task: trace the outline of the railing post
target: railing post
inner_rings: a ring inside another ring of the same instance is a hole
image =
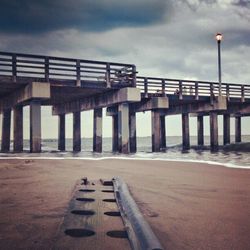
[[[149,97],[148,96],[148,79],[146,78],[144,78],[144,88],[145,98]]]
[[[134,64],[132,67],[132,87],[136,87],[136,74],[137,74],[136,70],[136,66]]]
[[[182,85],[182,81],[179,81],[179,99],[182,100],[183,98],[183,94]]]
[[[111,87],[110,76],[110,65],[108,62],[106,65],[106,84],[107,88],[110,88]]]
[[[214,102],[214,87],[213,83],[210,83],[210,102],[212,106]]]
[[[241,88],[241,102],[245,102],[245,96],[244,85],[242,85]]]
[[[195,82],[195,100],[199,100],[199,91],[198,82]]]
[[[77,81],[76,82],[76,86],[81,86],[81,75],[80,68],[81,68],[80,64],[80,60],[77,60],[76,63],[76,75]]]
[[[163,78],[162,83],[162,96],[165,97],[166,96],[165,89],[165,80]]]
[[[13,54],[12,57],[12,78],[13,82],[16,82],[17,78],[16,80],[17,76],[17,61],[16,54]]]
[[[46,82],[49,82],[49,57],[45,57],[45,78]]]
[[[230,86],[228,83],[226,86],[226,97],[229,102],[230,99]]]

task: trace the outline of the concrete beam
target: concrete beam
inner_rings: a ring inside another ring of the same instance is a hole
[[[182,135],[183,149],[186,150],[190,149],[190,143],[189,126],[189,115],[188,113],[184,113],[183,115],[182,113]]]
[[[83,99],[56,105],[53,106],[52,114],[54,115],[58,115],[64,113],[69,113],[83,111],[105,107],[119,104],[127,102],[127,103],[132,102],[139,102],[141,99],[140,89],[130,87],[126,87],[118,90],[115,90],[104,93],[97,96],[87,97]]]
[[[35,100],[30,103],[30,152],[35,153],[41,152],[41,104],[39,100]]]
[[[10,139],[11,121],[11,109],[7,109],[9,110],[5,110],[2,115],[2,130],[1,147],[1,151],[4,152],[9,152],[10,148]]]
[[[50,98],[50,83],[42,82],[32,82],[24,87],[20,89],[19,89],[12,93],[0,99],[0,113],[1,113],[6,109],[10,109],[15,106],[31,100],[34,99],[46,99]]]
[[[14,152],[19,152],[23,151],[23,106],[16,106],[13,110],[13,117],[14,131],[13,135],[14,137],[14,141],[13,146]]]
[[[94,115],[93,132],[93,151],[101,153],[102,151],[102,108],[99,108],[94,110]]]
[[[167,97],[154,97],[150,98],[144,98],[141,102],[137,103],[134,103],[130,105],[131,112],[139,112],[150,111],[156,109],[168,109],[169,107],[169,101]]]
[[[74,152],[78,152],[81,151],[81,112],[74,112],[73,115],[73,150]]]
[[[122,153],[126,154],[130,152],[129,145],[129,104],[127,103],[121,103],[123,104],[119,104],[118,109],[118,149],[120,153]]]
[[[58,116],[58,150],[63,151],[65,151],[65,114],[62,114]]]
[[[201,113],[215,111],[223,110],[227,110],[227,101],[226,97],[222,96],[220,97],[216,97],[212,105],[210,102],[211,101],[203,102],[190,103],[175,105],[171,105],[171,102],[170,104],[170,108],[166,110],[162,110],[162,114],[169,115],[173,115],[187,113],[196,113],[198,116],[200,112]]]

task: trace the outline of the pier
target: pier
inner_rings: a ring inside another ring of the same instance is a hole
[[[204,117],[209,115],[210,123],[210,144],[212,150],[218,150],[218,116],[223,115],[223,144],[230,144],[230,117],[235,117],[235,142],[241,142],[241,119],[246,116],[250,116],[250,85],[244,84],[222,83],[221,95],[219,95],[219,82],[198,81],[194,80],[174,79],[138,76],[136,65],[117,63],[35,55],[0,52],[0,112],[2,116],[2,127],[1,152],[10,152],[11,112],[13,112],[13,131],[14,141],[13,148],[14,152],[23,152],[23,106],[30,105],[30,152],[41,152],[41,106],[52,106],[52,115],[58,116],[58,150],[65,151],[65,130],[66,114],[73,113],[73,146],[72,150],[76,152],[81,151],[81,111],[94,110],[93,152],[102,152],[102,128],[103,108],[106,108],[106,115],[112,116],[112,148],[114,152],[127,153],[136,152],[136,116],[138,112],[150,111],[152,127],[152,152],[158,152],[166,147],[166,137],[167,131],[165,130],[166,116],[181,114],[182,118],[182,127],[183,149],[190,149],[189,122],[189,116],[197,116],[197,145],[204,146]]]

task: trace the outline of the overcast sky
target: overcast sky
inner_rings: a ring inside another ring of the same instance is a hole
[[[250,0],[129,0],[123,1],[111,0],[12,0],[1,0],[0,13],[0,50],[4,51],[51,55],[87,59],[123,62],[136,64],[140,75],[173,78],[208,80],[217,81],[217,46],[214,37],[217,32],[222,32],[224,37],[222,44],[222,78],[224,82],[250,83]],[[43,138],[55,138],[57,134],[57,118],[51,116],[51,108],[43,108],[42,113]],[[150,135],[150,113],[137,114],[138,136]],[[181,130],[180,116],[166,118],[168,135],[181,135]],[[92,112],[83,112],[82,117],[82,135],[92,137]],[[104,118],[104,136],[111,136],[111,118]],[[69,114],[67,121],[67,136],[72,138],[72,118]],[[250,118],[243,118],[243,133],[249,134]],[[25,137],[28,138],[28,108],[25,108]],[[196,134],[196,123],[194,118],[191,118],[191,134]],[[206,119],[206,133],[208,133],[208,120]],[[145,122],[149,126],[142,126]],[[219,124],[222,125],[221,118]]]

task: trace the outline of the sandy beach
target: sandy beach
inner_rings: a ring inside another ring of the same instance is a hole
[[[0,196],[1,200],[0,209],[0,249],[50,249],[53,245],[54,238],[67,209],[76,182],[84,176],[94,180],[102,178],[110,179],[114,176],[120,176],[126,181],[140,209],[163,245],[167,249],[250,249],[250,170],[238,169],[232,169],[220,166],[197,163],[111,159],[103,160],[33,160],[1,159],[0,164]]]

